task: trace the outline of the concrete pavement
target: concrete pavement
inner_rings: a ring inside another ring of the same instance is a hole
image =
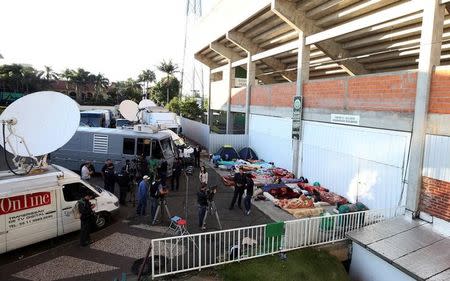
[[[139,217],[135,215],[135,208],[129,205],[121,208],[119,217],[115,219],[111,225],[92,234],[92,238],[97,241],[88,247],[83,248],[78,245],[78,233],[71,234],[45,242],[29,246],[0,256],[0,280],[66,280],[112,280],[123,272],[132,278],[131,266],[136,259],[144,256],[151,239],[163,237],[169,223],[167,218],[163,218],[162,222],[155,226],[150,226],[150,216]],[[237,208],[231,211],[227,210],[234,192],[231,188],[223,186],[219,176],[212,169],[208,168],[210,183],[217,183],[219,187],[215,199],[222,225],[226,229],[268,223],[272,220],[254,207],[250,216],[244,216],[243,212]],[[197,225],[197,211],[196,194],[199,185],[198,174],[198,168],[196,168],[194,174],[189,177],[187,212],[188,229],[190,233],[196,233],[201,231]],[[168,193],[167,200],[171,214],[185,217],[186,182],[184,176],[180,180],[180,191]],[[218,230],[218,226],[214,218],[208,217],[208,231]],[[101,184],[101,179],[97,177],[95,181]]]

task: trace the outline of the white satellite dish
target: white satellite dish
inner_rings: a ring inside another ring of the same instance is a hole
[[[80,119],[80,115],[78,104],[71,98],[61,93],[50,91],[43,91],[27,95],[17,100],[7,107],[0,116],[0,124],[2,124],[5,131],[0,134],[0,145],[4,145],[3,133],[5,136],[5,140],[6,144],[4,149],[18,157],[30,157],[36,160],[36,156],[42,156],[54,151],[61,147],[69,141],[75,133],[79,125]]]
[[[144,99],[139,102],[139,109],[144,109],[148,107],[154,107],[157,105],[154,102],[148,99]]]
[[[125,100],[121,102],[119,106],[119,111],[123,117],[129,121],[134,122],[138,121],[138,117],[137,115],[139,110],[138,105],[138,104],[133,101],[129,100]]]

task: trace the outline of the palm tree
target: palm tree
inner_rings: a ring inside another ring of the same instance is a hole
[[[48,81],[53,80],[57,80],[59,78],[57,73],[53,71],[53,69],[49,66],[44,66],[44,70],[43,74],[46,80]]]
[[[69,85],[72,81],[73,83],[74,73],[75,73],[74,70],[68,69],[68,68],[58,75],[61,77],[66,81],[66,90],[68,93],[69,89]]]
[[[157,68],[160,71],[166,73],[166,81],[165,81],[167,92],[167,105],[169,102],[169,93],[170,79],[178,70],[178,66],[171,61],[173,60],[169,60],[167,63],[164,59]]]
[[[147,70],[143,70],[141,73],[138,77],[138,81],[140,82],[144,82],[145,84],[144,93],[145,91],[145,98],[147,98],[148,85],[156,80],[155,72],[149,69]]]
[[[78,70],[74,72],[73,81],[75,83],[77,100],[81,100],[80,97],[80,89],[81,87],[84,91],[85,90],[87,85],[89,82],[89,78],[90,72],[85,70],[82,68],[78,68]]]
[[[100,94],[100,91],[108,88],[110,83],[109,79],[108,79],[102,74],[100,73],[96,75],[92,75],[93,82],[95,89],[95,100],[97,100]]]

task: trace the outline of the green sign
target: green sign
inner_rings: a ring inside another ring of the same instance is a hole
[[[293,105],[292,129],[292,138],[298,140],[300,140],[301,132],[301,127],[302,107],[302,97],[298,96],[294,96]]]

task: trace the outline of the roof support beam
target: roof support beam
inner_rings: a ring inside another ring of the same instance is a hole
[[[241,59],[241,57],[235,52],[232,49],[228,48],[224,45],[217,42],[213,42],[211,43],[210,44],[210,49],[211,49],[215,52],[233,62]]]
[[[195,59],[203,64],[207,66],[211,69],[213,69],[219,67],[219,65],[210,59],[205,56],[198,53],[194,55]]]
[[[419,201],[421,189],[423,164],[426,132],[428,107],[431,84],[432,75],[434,67],[440,63],[441,45],[445,7],[439,4],[439,0],[429,0],[424,8],[420,46],[419,62],[417,76],[416,94],[414,116],[413,128],[412,132],[409,162],[408,185],[406,200],[406,208],[411,211],[414,217],[418,217],[419,213]]]
[[[264,51],[254,43],[241,32],[233,31],[229,31],[226,36],[228,40],[229,40],[240,47],[247,52],[252,54],[256,54]],[[276,71],[281,71],[282,77],[291,82],[296,81],[296,75],[292,72],[288,72],[284,71],[287,67],[281,61],[275,58],[271,57],[261,59],[261,61]]]
[[[414,1],[407,2],[364,17],[363,17],[324,31],[316,32],[306,38],[306,44],[315,44],[319,42],[340,36],[355,31],[382,23],[387,21],[392,20],[417,12],[422,10],[424,5],[423,2],[418,1],[414,0]]]
[[[275,13],[287,23],[297,30],[304,32],[305,36],[321,32],[323,30],[316,26],[314,21],[307,18],[304,11],[297,9],[295,3],[285,0],[272,0],[271,10]],[[320,50],[333,59],[342,59],[350,56],[349,52],[343,49],[341,44],[338,43],[331,40],[328,40],[315,44]],[[340,64],[350,75],[363,74],[369,73],[362,65],[354,60],[345,60],[340,62]],[[312,43],[306,42],[307,46]]]

